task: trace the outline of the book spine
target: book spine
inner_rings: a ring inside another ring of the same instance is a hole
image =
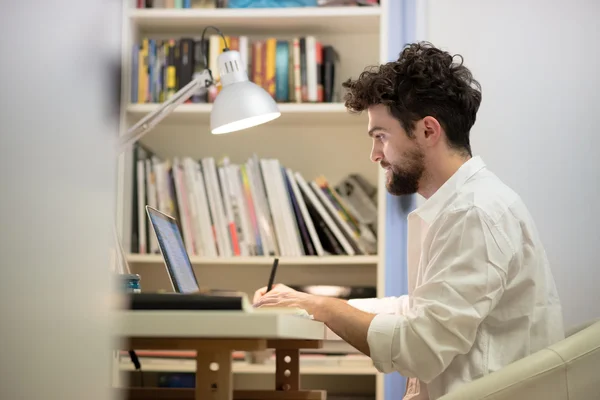
[[[276,69],[275,73],[276,77],[275,88],[275,97],[277,102],[285,102],[289,101],[289,43],[286,41],[278,41],[276,51]]]

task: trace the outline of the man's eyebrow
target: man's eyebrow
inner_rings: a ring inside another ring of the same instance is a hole
[[[378,131],[385,131],[385,128],[378,126],[374,126],[376,127],[372,127],[368,132],[368,135],[372,137],[375,132]]]

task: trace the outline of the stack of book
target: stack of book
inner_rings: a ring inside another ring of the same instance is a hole
[[[376,230],[377,210],[374,198],[375,189],[364,182],[359,176],[350,175],[333,188],[323,175],[308,181],[300,173],[285,167],[277,159],[252,157],[239,164],[225,158],[217,162],[212,156],[196,160],[186,157],[163,160],[136,145],[134,156],[134,181],[132,209],[132,253],[158,253],[156,237],[150,229],[145,211],[146,204],[176,218],[180,225],[186,249],[190,256],[223,257],[248,256],[289,256],[360,255],[376,254],[377,248]]]
[[[226,44],[220,35],[210,35],[204,39],[188,37],[161,40],[149,38],[143,38],[140,43],[135,44],[132,50],[131,103],[155,103],[164,102],[193,79],[195,75],[209,68],[217,85],[191,98],[188,103],[212,103],[220,89],[218,85],[220,77],[217,59],[225,47],[240,52],[243,67],[248,73],[249,80],[264,88],[277,102],[314,103],[330,103],[336,101],[337,93],[334,86],[336,63],[336,52],[332,46],[325,45],[315,36],[294,37],[290,40],[279,39],[272,37],[261,40],[249,40],[248,36],[225,36]]]

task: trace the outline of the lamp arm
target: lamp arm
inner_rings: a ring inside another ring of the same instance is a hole
[[[167,116],[178,106],[183,103],[198,91],[201,87],[208,87],[214,83],[210,69],[205,69],[194,77],[192,81],[178,91],[167,100],[161,104],[157,109],[145,116],[128,130],[126,134],[120,136],[117,144],[119,153],[123,152],[127,148],[134,143],[151,130]]]

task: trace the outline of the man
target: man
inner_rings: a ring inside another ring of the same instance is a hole
[[[488,169],[481,158],[472,156],[469,137],[481,100],[480,86],[462,62],[456,63],[453,56],[426,43],[407,45],[397,60],[363,72],[357,80],[344,82],[346,107],[353,112],[367,111],[369,118],[368,132],[372,139],[371,159],[385,169],[387,190],[394,195],[420,194],[427,200],[408,216],[408,266],[409,294],[402,297],[345,301],[297,292],[280,284],[267,294],[264,288],[257,291],[254,300],[257,307],[284,306],[303,308],[358,350],[371,357],[377,369],[386,373],[396,371],[408,378],[406,399],[436,399],[461,385],[497,370],[563,338],[563,323],[560,303],[545,252],[532,218],[520,198]]]

